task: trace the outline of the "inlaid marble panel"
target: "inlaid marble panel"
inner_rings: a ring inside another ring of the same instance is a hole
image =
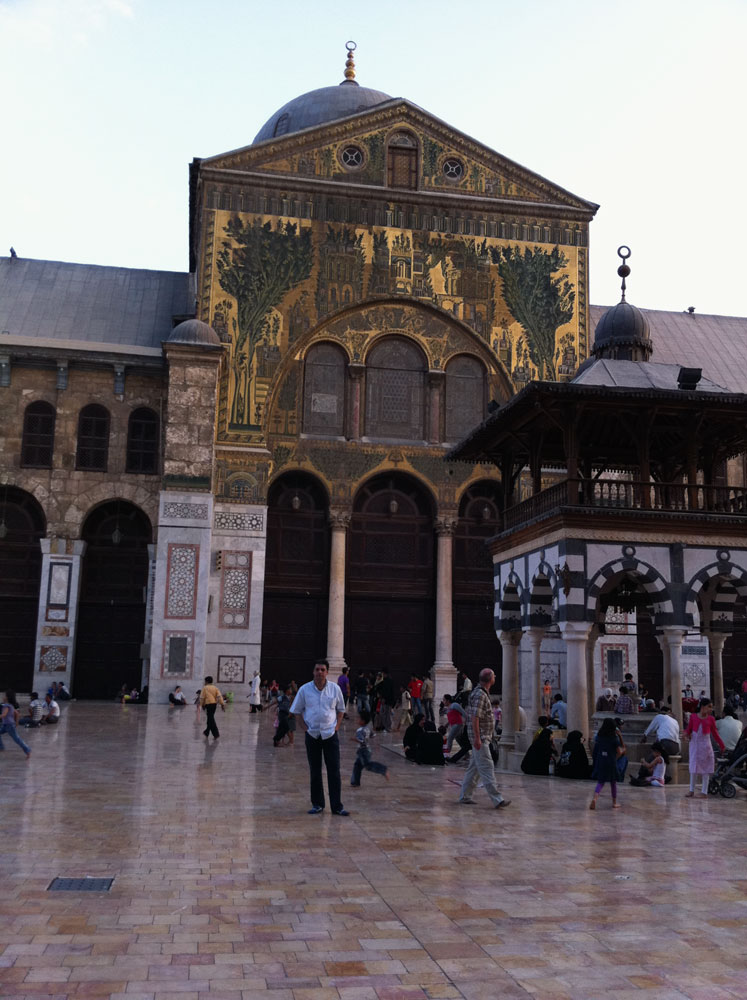
[[[168,619],[180,618],[185,619],[194,618],[196,609],[197,577],[199,562],[199,546],[192,544],[171,543],[168,548],[166,600],[164,617]]]

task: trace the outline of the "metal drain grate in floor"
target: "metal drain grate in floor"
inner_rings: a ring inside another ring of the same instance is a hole
[[[107,892],[115,879],[111,878],[83,877],[84,878],[66,878],[58,877],[52,880],[47,891]]]

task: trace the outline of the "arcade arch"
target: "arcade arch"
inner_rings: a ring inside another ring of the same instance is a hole
[[[42,560],[40,542],[46,533],[46,519],[42,508],[32,495],[21,489],[5,485],[0,493],[0,683],[16,691],[29,691],[33,677],[36,633]]]
[[[153,541],[151,521],[140,508],[126,500],[118,499],[104,502],[89,512],[82,525],[81,536],[86,545],[82,566],[81,589],[78,611],[76,647],[72,689],[75,698],[112,699],[123,685],[140,689],[143,669],[141,647],[145,639],[146,605],[149,565],[148,547]]]

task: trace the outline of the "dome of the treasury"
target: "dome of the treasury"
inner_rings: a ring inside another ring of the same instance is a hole
[[[348,59],[346,65],[345,78],[339,85],[320,88],[301,95],[288,102],[274,113],[262,127],[253,140],[254,144],[270,139],[350,116],[391,99],[390,95],[373,89],[362,87],[355,81],[351,43],[348,43]]]
[[[180,323],[173,328],[167,339],[167,343],[208,346],[220,345],[220,339],[211,326],[195,318],[191,318]]]

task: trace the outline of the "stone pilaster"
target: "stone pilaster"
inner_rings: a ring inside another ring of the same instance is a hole
[[[208,617],[213,499],[212,494],[169,491],[161,494],[159,509],[158,537],[150,662],[150,701],[162,703],[168,701],[168,693],[177,683],[187,687],[200,687],[206,673],[212,673],[212,669],[206,669],[206,624]]]
[[[346,581],[345,577],[346,563],[346,534],[351,516],[349,512],[331,508],[329,515],[329,521],[331,530],[330,581],[329,586],[327,654],[331,671],[337,676],[346,665],[344,657],[345,591]]]
[[[65,683],[74,695],[74,660],[82,564],[86,546],[84,541],[55,537],[41,539],[42,565],[33,680],[33,688],[42,696],[54,681]]]
[[[261,504],[229,503],[216,500],[214,504],[210,545],[206,643],[204,672],[213,676],[221,690],[240,695],[248,695],[254,670],[259,669],[262,628],[267,522],[267,507]]]

